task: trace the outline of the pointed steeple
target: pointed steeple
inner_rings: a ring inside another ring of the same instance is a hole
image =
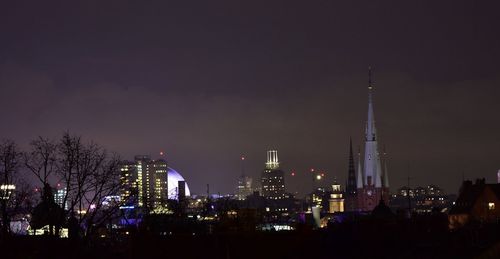
[[[366,126],[365,137],[365,141],[364,172],[364,183],[371,186],[372,185],[377,188],[382,187],[382,173],[380,161],[380,156],[378,152],[376,132],[374,113],[372,95],[374,90],[373,86],[371,68],[369,66],[368,95],[368,114]]]
[[[376,133],[375,120],[373,108],[372,94],[373,90],[373,85],[372,78],[371,67],[369,67],[369,72],[368,93],[368,116],[366,126],[365,136],[365,140],[370,141],[376,141]]]
[[[388,188],[389,188],[389,180],[388,176],[387,161],[387,154],[385,148],[385,144],[384,146],[383,154],[384,158],[384,165],[383,182],[383,187]]]
[[[361,152],[359,146],[358,148],[358,162],[357,179],[357,188],[359,189],[363,188],[364,184],[363,179],[364,181],[364,175],[362,170],[361,157]]]
[[[352,140],[350,137],[349,157],[348,177],[348,179],[346,187],[346,193],[349,194],[355,194],[356,192],[356,187],[357,187],[355,170],[353,154],[352,145]]]

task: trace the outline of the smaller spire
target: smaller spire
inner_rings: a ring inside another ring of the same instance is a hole
[[[369,66],[368,69],[368,89],[371,90],[372,90],[373,86],[372,79],[371,66]]]
[[[348,175],[348,179],[346,187],[346,190],[348,194],[355,194],[357,186],[355,169],[353,152],[352,145],[352,139],[350,136],[349,141],[349,156]]]
[[[364,179],[362,170],[361,159],[361,153],[359,145],[358,148],[358,165],[357,182],[357,188],[359,189],[363,188],[364,182],[363,184]]]
[[[383,187],[388,188],[389,188],[389,181],[387,165],[387,155],[385,145],[384,143],[383,150],[383,162],[384,166],[383,177],[382,183],[383,181]]]

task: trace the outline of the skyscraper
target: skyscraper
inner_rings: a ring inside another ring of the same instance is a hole
[[[357,192],[358,202],[358,209],[362,211],[372,211],[378,203],[378,201],[382,199],[388,204],[389,192],[388,177],[387,172],[382,171],[381,159],[379,154],[373,106],[373,87],[371,77],[371,68],[369,71],[368,98],[368,116],[366,125],[365,136],[364,163],[362,168],[360,160],[358,166]]]
[[[130,197],[137,197],[136,205],[152,210],[166,208],[168,196],[168,170],[167,163],[164,159],[153,160],[148,156],[140,155],[135,157],[135,162],[130,162],[126,161],[122,163],[121,172],[121,176],[122,190],[120,195],[122,201],[129,201],[134,199]]]
[[[68,201],[64,202],[64,205],[63,202],[65,197],[67,193],[67,188],[65,187],[60,187],[58,184],[58,186],[55,190],[54,198],[54,202],[62,208],[66,210],[70,209],[69,208],[68,205]]]
[[[244,167],[245,156],[241,156],[241,175],[238,179],[238,183],[236,193],[236,199],[241,200],[245,200],[247,196],[251,195],[253,193],[252,182],[253,184],[253,179],[245,174]]]
[[[265,198],[274,200],[285,199],[285,189],[284,172],[279,169],[279,164],[277,152],[276,150],[268,150],[267,153],[267,159],[266,166],[261,176],[261,180],[262,194]]]
[[[252,185],[252,181],[253,181],[251,177],[245,175],[241,175],[238,179],[238,183],[236,197],[239,200],[245,200],[247,196],[251,195],[253,192]]]

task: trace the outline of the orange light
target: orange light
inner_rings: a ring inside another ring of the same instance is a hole
[[[293,172],[292,171],[291,176],[295,176],[295,172]]]
[[[323,173],[320,175],[323,177],[326,175]]]

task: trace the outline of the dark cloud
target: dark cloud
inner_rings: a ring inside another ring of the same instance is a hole
[[[346,178],[348,138],[352,135],[355,145],[362,145],[366,106],[367,65],[373,65],[376,85],[375,109],[381,144],[386,145],[390,158],[390,174],[393,187],[404,184],[408,172],[414,177],[415,184],[436,183],[454,193],[464,173],[468,177],[484,177],[493,182],[496,170],[500,168],[498,154],[500,124],[498,117],[500,38],[497,2],[443,1],[422,1],[411,3],[396,1],[357,1],[346,3],[331,1],[274,1],[241,3],[232,1],[163,1],[144,3],[129,1],[99,1],[63,2],[12,1],[0,7],[0,115],[3,119],[0,136],[17,140],[24,145],[39,134],[55,137],[68,130],[92,139],[130,159],[135,154],[165,152],[172,165],[185,175],[194,192],[204,192],[206,182],[216,191],[231,192],[240,171],[239,154],[246,153],[246,172],[257,178],[264,164],[266,148],[277,148],[284,168],[304,172],[295,179],[287,178],[293,191],[305,192],[311,188],[305,172],[310,166],[328,171],[328,181]]]

